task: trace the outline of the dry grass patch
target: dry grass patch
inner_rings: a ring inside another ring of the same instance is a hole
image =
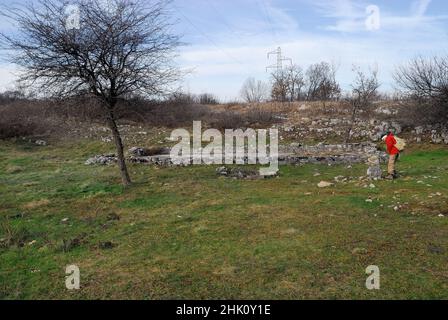
[[[50,200],[46,199],[40,199],[42,200],[38,200],[32,201],[23,205],[23,209],[33,210],[34,209],[40,208],[46,206],[50,204]]]

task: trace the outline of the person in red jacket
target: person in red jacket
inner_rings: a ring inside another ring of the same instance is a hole
[[[385,143],[387,147],[387,151],[389,155],[388,170],[388,174],[387,179],[393,179],[397,178],[397,174],[395,169],[395,165],[400,153],[400,152],[395,146],[397,142],[392,132],[388,132],[388,133],[384,135],[382,139]]]

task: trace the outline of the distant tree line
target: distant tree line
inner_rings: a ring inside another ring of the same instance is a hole
[[[336,100],[340,98],[341,94],[341,90],[340,86],[336,80],[336,67],[326,62],[311,65],[305,72],[299,65],[293,65],[277,70],[271,74],[271,78],[270,85],[261,81],[257,81],[253,78],[249,78],[243,85],[241,92],[241,96],[247,103],[258,102],[269,100],[282,102],[305,101],[321,101]]]

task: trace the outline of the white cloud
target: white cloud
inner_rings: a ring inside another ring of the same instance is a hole
[[[10,66],[0,65],[0,91],[9,90],[14,88],[15,87],[15,83],[17,70],[12,66]]]

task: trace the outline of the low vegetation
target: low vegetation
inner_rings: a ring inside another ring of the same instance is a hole
[[[138,165],[129,165],[135,182],[130,188],[122,187],[114,167],[84,166],[83,161],[93,153],[110,151],[111,146],[106,143],[82,140],[58,142],[45,146],[15,142],[3,142],[0,147],[0,260],[0,299],[63,298],[72,299],[141,298],[145,299],[202,298],[292,299],[305,298],[418,299],[447,298],[448,220],[448,148],[441,146],[429,146],[409,149],[398,165],[403,178],[396,182],[384,181],[376,182],[374,188],[356,178],[365,174],[365,166],[325,166],[281,167],[279,178],[252,181],[230,179],[217,176],[213,167],[162,168]],[[79,265],[81,272],[81,291],[72,292],[65,289],[65,267],[70,264]],[[371,291],[365,289],[365,268],[370,265],[379,265],[381,272],[381,290]],[[318,189],[317,184],[322,180],[332,181],[340,175],[355,178],[346,183],[338,183],[333,187]]]

